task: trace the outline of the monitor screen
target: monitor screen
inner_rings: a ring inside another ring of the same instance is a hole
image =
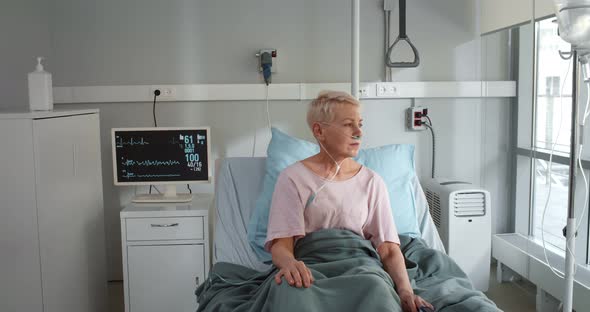
[[[112,129],[114,179],[116,185],[134,185],[182,183],[209,182],[209,149],[210,145],[209,128],[118,128]]]

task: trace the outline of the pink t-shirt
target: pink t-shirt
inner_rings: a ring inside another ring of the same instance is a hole
[[[330,181],[316,174],[299,161],[282,171],[277,180],[271,203],[265,248],[269,252],[273,240],[278,238],[293,237],[299,239],[309,233],[326,228],[348,229],[371,241],[375,248],[385,241],[400,244],[396,227],[392,216],[387,188],[381,177],[371,170],[363,166],[356,175],[348,179],[340,181]],[[314,200],[305,207],[312,194],[320,188],[326,181],[327,183],[317,194]]]

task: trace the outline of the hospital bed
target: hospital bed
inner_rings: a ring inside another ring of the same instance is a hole
[[[238,264],[247,268],[258,271],[268,270],[270,265],[260,262],[249,244],[247,237],[247,229],[249,220],[254,208],[257,197],[261,190],[263,178],[265,174],[265,157],[243,157],[241,158],[227,158],[218,163],[215,196],[215,219],[213,247],[213,262]],[[415,191],[414,198],[417,209],[417,216],[421,234],[421,241],[430,248],[438,251],[437,255],[441,257],[447,257],[444,253],[444,247],[429,213],[425,195],[415,174],[412,180]],[[498,311],[494,304],[481,293],[472,288],[465,274],[459,271],[457,278],[462,288],[468,288],[466,293],[460,297],[470,302],[481,301],[482,305],[466,305],[479,307],[472,311]],[[451,284],[446,282],[447,289],[439,294],[444,297],[446,292],[452,292],[456,284],[453,280]],[[457,305],[458,309],[444,309],[441,311],[466,311],[464,306]],[[199,310],[204,309],[200,305]]]
[[[222,160],[217,171],[215,214],[216,220],[213,247],[213,262],[221,261],[235,263],[259,270],[268,269],[267,265],[258,260],[247,239],[247,230],[248,222],[255,206],[256,199],[262,188],[262,183],[265,173],[265,157],[235,157]],[[431,248],[445,252],[444,247],[429,213],[425,195],[416,176],[415,175],[412,181],[415,191],[415,200],[420,229],[422,237]]]

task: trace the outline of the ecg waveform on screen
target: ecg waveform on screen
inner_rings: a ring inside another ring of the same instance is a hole
[[[117,136],[116,141],[116,148],[121,148],[125,146],[133,146],[138,145],[140,146],[145,145],[149,145],[150,143],[146,141],[143,137],[141,137],[137,139],[132,137],[126,140],[122,138]]]
[[[147,167],[154,166],[173,166],[178,165],[181,163],[179,161],[175,160],[167,160],[163,161],[159,160],[145,160],[139,161],[128,159],[126,160],[122,160],[121,164],[125,166],[143,166]]]
[[[122,177],[127,179],[132,178],[160,178],[167,177],[165,178],[174,177],[178,177],[181,175],[179,174],[137,174],[130,172],[125,172]]]

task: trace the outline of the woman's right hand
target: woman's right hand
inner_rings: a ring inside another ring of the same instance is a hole
[[[281,278],[284,276],[289,285],[294,286],[298,288],[303,287],[307,288],[310,287],[314,280],[313,276],[311,272],[304,263],[303,261],[299,261],[295,259],[290,259],[283,264],[279,271],[275,276],[276,283],[280,285],[282,280]]]

